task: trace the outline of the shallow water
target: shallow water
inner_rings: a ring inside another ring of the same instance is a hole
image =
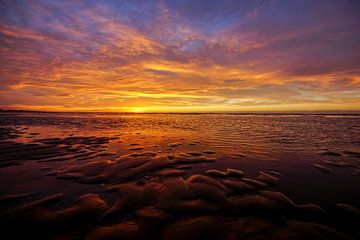
[[[232,182],[234,177],[226,174],[226,168],[236,169],[244,171],[241,182],[246,183],[248,178],[265,183],[266,191],[274,191],[283,193],[299,205],[310,203],[319,205],[329,214],[338,215],[339,203],[353,206],[356,211],[360,206],[360,115],[282,114],[127,114],[87,113],[0,113],[0,195],[0,210],[4,212],[59,192],[64,194],[52,209],[61,209],[71,206],[75,199],[89,193],[96,194],[105,201],[109,209],[124,208],[121,214],[125,214],[129,217],[111,218],[94,226],[122,224],[119,231],[129,233],[122,228],[131,229],[138,238],[142,233],[141,223],[145,216],[134,213],[150,206],[165,212],[144,212],[148,214],[162,215],[171,214],[174,226],[185,224],[180,221],[198,221],[198,219],[183,220],[188,205],[173,213],[167,208],[171,201],[179,202],[179,199],[167,199],[166,205],[159,200],[127,207],[119,199],[128,198],[134,202],[136,197],[148,199],[139,193],[149,190],[167,195],[166,187],[174,181],[179,181],[175,185],[183,183],[191,189],[201,176],[219,181],[222,187],[226,188],[226,194],[222,197],[234,208],[234,202],[232,198],[244,195],[234,191],[233,186],[223,179],[228,177]],[[192,189],[191,199],[220,202],[217,191],[210,192],[204,196]],[[214,213],[203,211],[195,211],[200,223],[213,224]],[[153,237],[160,235],[169,239],[175,231],[171,225],[157,230]],[[226,213],[227,218],[216,219],[216,223],[226,226],[240,220]],[[350,226],[344,227],[340,226],[337,230],[356,237],[355,230]],[[324,216],[310,222],[318,222],[336,228],[337,220],[323,223]],[[244,193],[253,196],[263,195],[257,187],[252,186],[252,190]],[[73,231],[67,230],[60,233],[47,233],[47,238]],[[81,237],[75,234],[73,239],[83,238],[88,230],[83,230]],[[215,206],[220,212],[229,207],[225,205]],[[211,173],[210,169],[218,169],[224,173]],[[278,234],[278,227],[272,227],[274,234]],[[295,217],[290,214],[287,223]],[[269,173],[262,176],[259,170]],[[132,190],[136,187],[141,186],[142,190]],[[200,219],[211,215],[211,219]],[[109,211],[114,215],[118,211]],[[254,236],[261,236],[258,231]],[[255,212],[251,217],[259,215]],[[292,211],[286,210],[285,215]],[[216,175],[225,173],[222,177]],[[206,191],[200,187],[200,192]],[[194,217],[194,213],[188,214]],[[189,196],[183,197],[188,200]]]

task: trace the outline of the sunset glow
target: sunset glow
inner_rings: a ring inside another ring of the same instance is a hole
[[[255,111],[352,110],[360,110],[360,1],[207,1],[182,0],[146,1],[20,1],[1,0],[0,26],[0,108],[9,109],[60,111],[181,112]]]

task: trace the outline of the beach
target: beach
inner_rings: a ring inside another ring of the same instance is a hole
[[[360,159],[359,139],[360,127],[359,115],[353,114],[201,114],[137,114],[3,112],[0,116],[0,222],[8,236],[46,239],[355,239],[359,237],[356,227],[359,221]]]

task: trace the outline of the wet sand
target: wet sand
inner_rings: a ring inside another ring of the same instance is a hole
[[[45,116],[41,114],[25,115],[1,115],[0,138],[0,222],[3,234],[14,239],[359,239],[357,227],[360,221],[360,178],[360,154],[357,136],[360,128],[359,118],[334,119],[320,116],[313,117],[283,116],[251,119],[237,116],[210,116],[132,115],[121,116],[67,115]],[[326,123],[346,127],[338,132],[317,130],[319,137],[315,140],[312,135],[305,139],[303,133],[294,129],[303,124],[308,124],[314,129]],[[268,125],[251,130],[254,120]],[[252,135],[240,131],[239,124]]]

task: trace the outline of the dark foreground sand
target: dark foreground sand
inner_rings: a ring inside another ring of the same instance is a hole
[[[280,192],[277,186],[282,180],[282,174],[273,170],[261,169],[251,179],[243,169],[226,167],[220,164],[221,158],[216,147],[204,146],[199,140],[187,141],[183,139],[162,139],[162,144],[157,145],[140,137],[138,142],[123,141],[121,136],[103,137],[85,137],[71,136],[59,138],[36,139],[36,133],[31,133],[21,128],[2,128],[0,147],[0,172],[1,180],[0,205],[1,209],[0,218],[1,234],[9,239],[201,239],[359,239],[358,229],[360,221],[360,210],[348,204],[339,203],[330,208],[324,208],[311,202],[300,204]],[[355,177],[360,168],[354,161],[333,161],[310,164],[321,174],[331,174],[334,168],[349,168]],[[116,154],[107,148],[112,141],[121,144],[123,154]],[[19,136],[25,136],[35,141],[18,141]],[[331,151],[322,151],[318,155],[332,155]],[[231,153],[236,160],[244,155]],[[348,152],[356,159],[356,152]],[[9,182],[16,178],[18,182]]]

